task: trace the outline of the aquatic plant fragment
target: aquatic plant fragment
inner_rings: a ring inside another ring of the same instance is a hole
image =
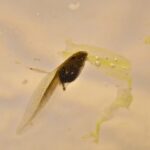
[[[88,54],[87,61],[91,64],[98,68],[100,71],[104,73],[109,77],[113,79],[113,82],[117,89],[117,93],[116,98],[104,111],[103,115],[101,115],[99,120],[97,121],[96,125],[96,129],[91,133],[86,136],[84,136],[85,138],[89,137],[93,137],[95,142],[99,142],[99,134],[102,124],[106,122],[111,119],[114,113],[120,108],[129,108],[130,105],[132,101],[131,86],[132,88],[131,69],[131,65],[129,61],[125,58],[113,52],[103,48],[93,47],[95,46],[84,45],[72,43],[71,41],[67,41],[66,46],[66,50],[62,52],[65,57],[67,57],[71,55],[77,51],[86,51]]]
[[[79,75],[84,65],[85,61],[87,58],[87,53],[83,51],[80,51],[75,53],[71,56],[53,71],[48,73],[47,74],[42,80],[35,91],[28,106],[21,123],[17,131],[19,133],[20,133],[27,127],[28,127],[36,116],[38,114],[48,101],[53,93],[57,86],[57,85],[61,84],[64,90],[66,89],[65,84],[74,81]],[[32,70],[34,70],[33,67]],[[39,69],[36,70],[39,71]]]

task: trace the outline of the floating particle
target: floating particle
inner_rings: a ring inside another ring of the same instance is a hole
[[[21,62],[17,60],[15,60],[15,64],[21,64]]]
[[[22,82],[22,84],[27,84],[28,82],[27,78],[26,80],[25,78]]]
[[[38,68],[28,67],[30,70],[42,73],[47,73],[49,72]]]
[[[34,61],[40,61],[40,58],[34,58]]]
[[[80,2],[78,1],[73,2],[69,3],[68,8],[71,10],[75,10],[79,9],[80,5]]]

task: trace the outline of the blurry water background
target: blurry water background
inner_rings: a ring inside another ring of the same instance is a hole
[[[1,68],[0,78],[0,150],[70,150],[128,150],[150,150],[150,99],[150,45],[150,1],[146,0],[116,0],[112,1],[108,0],[103,1],[101,0],[44,0],[0,0],[0,70]],[[96,121],[102,112],[113,100],[116,94],[116,89],[109,79],[87,63],[80,77],[74,82],[67,86],[66,92],[62,92],[61,86],[54,94],[46,108],[41,112],[40,116],[30,129],[22,135],[17,135],[16,130],[32,94],[39,82],[44,76],[44,74],[31,71],[26,67],[36,67],[51,71],[64,60],[59,52],[65,49],[65,40],[70,39],[78,43],[83,43],[111,49],[129,59],[132,64],[133,88],[132,92],[134,99],[129,110],[121,109],[115,115],[115,117],[103,125],[100,135],[100,142],[96,145],[91,139],[83,140],[82,136],[88,133],[95,128]]]

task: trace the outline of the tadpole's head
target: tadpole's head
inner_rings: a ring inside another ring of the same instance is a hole
[[[75,53],[66,60],[60,67],[58,71],[59,77],[60,80],[63,85],[65,84],[63,83],[71,82],[75,80],[77,78],[81,71],[84,65],[87,58],[88,53],[84,51],[80,51],[76,53]]]
[[[84,51],[80,51],[76,53],[75,53],[71,56],[68,58],[68,62],[69,61],[73,63],[77,63],[82,65],[82,63],[84,63],[87,57],[88,53]]]

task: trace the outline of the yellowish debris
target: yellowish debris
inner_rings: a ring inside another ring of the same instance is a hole
[[[95,142],[98,142],[99,140],[99,134],[102,124],[106,122],[111,119],[114,113],[115,112],[120,108],[129,108],[130,105],[132,101],[131,86],[132,88],[131,69],[131,65],[129,61],[125,58],[113,52],[106,49],[87,45],[80,45],[70,42],[72,41],[67,41],[67,47],[65,51],[63,51],[63,55],[66,57],[67,57],[78,51],[87,51],[88,53],[88,60],[86,60],[96,67],[102,72],[104,72],[107,76],[111,77],[114,81],[114,85],[116,86],[117,90],[117,94],[116,98],[113,102],[113,103],[108,106],[104,111],[104,113],[97,122],[96,125],[96,129],[86,137],[93,137]]]
[[[145,36],[144,43],[150,45],[150,36],[147,36],[146,38]]]

